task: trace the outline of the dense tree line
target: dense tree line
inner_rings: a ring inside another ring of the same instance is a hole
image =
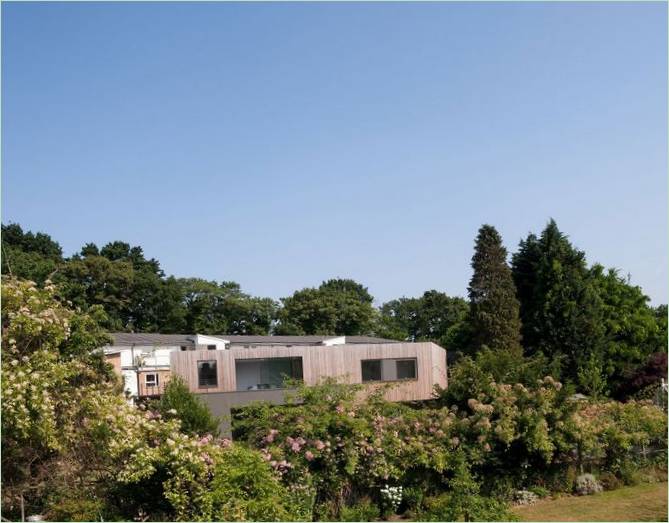
[[[590,395],[629,395],[639,390],[630,384],[642,384],[667,361],[656,355],[667,352],[667,307],[652,308],[639,286],[633,286],[615,271],[596,264],[588,267],[585,253],[575,248],[552,219],[539,236],[529,233],[509,260],[500,235],[491,225],[482,226],[475,241],[468,300],[431,289],[418,297],[400,297],[375,308],[373,298],[364,286],[350,279],[330,279],[316,288],[301,289],[279,301],[245,294],[236,282],[166,276],[157,259],[146,259],[142,249],[117,240],[100,248],[89,242],[75,255],[64,258],[61,246],[45,233],[24,232],[18,224],[2,225],[2,272],[43,284],[47,279],[55,283],[61,296],[83,311],[95,309],[104,327],[110,330],[175,333],[375,335],[388,338],[414,341],[431,340],[445,347],[453,354],[495,354],[510,367],[541,366]]]

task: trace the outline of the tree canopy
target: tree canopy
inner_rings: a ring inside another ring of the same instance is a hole
[[[279,312],[276,330],[277,334],[312,335],[361,335],[370,333],[373,329],[376,312],[372,304],[373,299],[366,288],[350,279],[332,279],[322,283],[318,288],[306,288],[296,292],[291,296],[281,299],[283,306]]]
[[[555,376],[577,385],[579,390],[591,394],[627,395],[625,384],[650,364],[652,355],[667,352],[667,306],[650,307],[648,297],[615,270],[587,264],[585,253],[574,247],[552,219],[538,236],[530,232],[511,256],[511,268],[507,264],[507,252],[495,227],[483,224],[477,236],[472,261],[473,274],[468,288],[469,300],[431,289],[419,296],[394,298],[376,308],[373,297],[365,285],[352,279],[336,278],[326,280],[318,287],[301,289],[280,300],[245,293],[237,282],[167,276],[157,259],[145,256],[143,248],[119,240],[100,246],[89,242],[69,258],[64,256],[61,246],[46,233],[25,231],[17,224],[2,225],[2,273],[33,281],[43,287],[49,279],[56,285],[58,295],[80,310],[95,312],[101,325],[109,331],[228,334],[373,335],[397,340],[432,341],[448,349],[449,359],[463,352],[474,357],[486,346],[497,355],[489,361],[506,361],[499,372],[503,375],[514,359],[496,351],[520,351],[545,363]]]

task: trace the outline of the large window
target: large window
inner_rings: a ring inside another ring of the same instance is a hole
[[[215,360],[197,361],[198,371],[198,382],[199,388],[217,387],[217,365]]]
[[[417,378],[417,360],[414,358],[404,359],[387,359],[365,360],[361,360],[362,382],[381,381],[393,381]]]
[[[382,368],[381,364],[382,360],[364,360],[361,362],[362,368],[362,382],[371,381],[382,381]]]
[[[237,391],[273,389],[284,387],[285,379],[295,379],[299,380],[303,379],[302,357],[288,357],[286,358],[248,359],[240,359],[235,361],[236,371]]]

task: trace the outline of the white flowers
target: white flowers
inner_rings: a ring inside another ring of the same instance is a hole
[[[515,504],[520,505],[529,505],[533,504],[538,500],[538,496],[534,493],[525,489],[521,490],[514,491],[514,500]]]
[[[394,512],[396,512],[400,505],[402,500],[402,486],[392,487],[386,484],[385,487],[380,490],[380,493],[384,504]]]

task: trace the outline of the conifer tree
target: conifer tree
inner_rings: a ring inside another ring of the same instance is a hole
[[[507,252],[502,243],[501,237],[495,228],[489,225],[483,225],[480,229],[476,240],[475,251],[472,260],[473,275],[468,288],[470,301],[470,308],[469,326],[472,348],[478,351],[483,345],[495,350],[505,350],[521,353],[520,341],[521,337],[520,332],[519,304],[511,271],[507,263]]]
[[[558,228],[554,220],[550,221],[539,238],[529,235],[526,241],[521,242],[519,252],[513,256],[512,269],[521,305],[521,316],[524,328],[523,337],[526,353],[543,352],[553,360],[561,360],[564,371],[563,378],[581,382],[579,376],[601,371],[604,334],[602,315],[602,302],[589,275],[584,253],[574,248],[566,237]],[[595,362],[600,370],[594,369]]]

